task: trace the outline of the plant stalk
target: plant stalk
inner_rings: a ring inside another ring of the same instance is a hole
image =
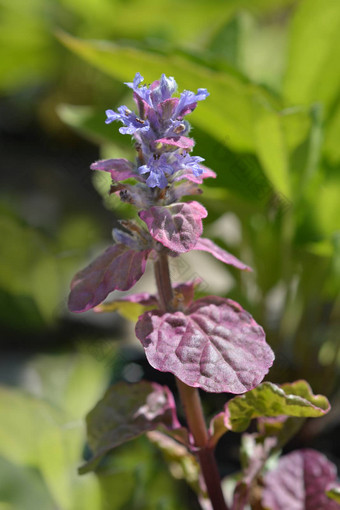
[[[180,397],[186,416],[189,429],[194,439],[202,474],[205,482],[213,510],[228,510],[222,491],[218,469],[214,455],[214,448],[209,445],[209,434],[205,422],[198,389],[188,386],[177,378],[176,381]],[[173,297],[167,254],[160,253],[155,263],[155,274],[159,299],[161,307],[164,311],[174,312]]]

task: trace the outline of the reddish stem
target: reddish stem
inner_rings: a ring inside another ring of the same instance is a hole
[[[208,494],[214,510],[228,510],[222,491],[219,474],[214,454],[214,448],[209,445],[209,434],[205,422],[198,390],[185,384],[176,378],[177,385],[189,428],[194,438],[195,446],[199,449],[197,453]],[[155,263],[155,274],[160,304],[162,309],[169,312],[174,311],[173,296],[167,254],[160,253]]]

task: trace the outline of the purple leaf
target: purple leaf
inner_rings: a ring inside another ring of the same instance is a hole
[[[336,478],[336,468],[325,456],[318,452],[310,449],[303,449],[284,456],[280,459],[276,468],[265,475],[262,502],[265,507],[274,510],[339,510],[339,504],[327,498],[325,492],[329,483],[334,482]]]
[[[76,274],[71,283],[71,291],[68,304],[70,312],[84,312],[94,307],[103,301],[112,290],[128,290],[140,279],[145,270],[146,263],[150,250],[137,251],[130,249],[122,244],[115,244],[107,249],[88,266]]]
[[[221,261],[229,265],[231,265],[241,270],[252,271],[252,269],[248,266],[243,263],[238,259],[234,256],[221,248],[209,239],[204,238],[200,238],[197,242],[193,249],[193,250],[204,251],[208,252],[216,258]]]
[[[143,314],[136,325],[136,335],[144,346],[149,363],[158,370],[172,373],[189,386],[199,387],[208,392],[228,392],[238,394],[251,389],[258,385],[268,371],[274,359],[274,355],[270,347],[266,344],[264,331],[240,305],[231,300],[215,296],[211,296],[195,301],[186,312],[164,313],[160,311],[150,311]]]
[[[103,398],[87,416],[87,424],[88,440],[93,456],[89,462],[79,470],[83,473],[95,468],[101,458],[111,450],[120,445],[137,437],[143,433],[157,429],[158,426],[162,425],[169,429],[181,429],[176,413],[176,409],[173,395],[167,387],[145,381],[141,381],[137,384],[118,383],[107,391]]]
[[[134,165],[126,159],[120,158],[122,159],[114,159],[100,160],[94,163],[89,167],[94,170],[104,171],[110,173],[113,180],[116,181],[122,181],[132,177],[140,180],[140,176],[135,172],[133,171]]]
[[[141,211],[139,214],[141,218],[147,225],[152,237],[172,251],[178,253],[185,253],[193,248],[201,234],[203,229],[201,220],[207,216],[207,212],[205,208],[196,201],[184,203],[175,203],[168,206],[154,206],[147,210]]]

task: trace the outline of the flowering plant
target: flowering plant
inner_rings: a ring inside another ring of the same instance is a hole
[[[305,380],[279,386],[263,380],[274,360],[273,351],[266,342],[264,331],[240,304],[222,297],[208,296],[195,300],[194,295],[198,280],[172,284],[168,261],[192,250],[206,251],[217,259],[242,271],[252,271],[248,266],[202,235],[202,221],[207,215],[206,209],[196,200],[182,201],[185,196],[199,195],[203,179],[215,176],[214,172],[202,164],[203,158],[191,155],[194,145],[187,116],[209,95],[206,89],[198,89],[197,93],[185,91],[176,98],[177,85],[174,78],[163,76],[149,86],[141,85],[143,78],[138,72],[132,83],[128,83],[137,106],[137,114],[124,106],[106,112],[108,124],[119,120],[123,125],[118,131],[132,136],[136,151],[136,160],[112,159],[98,161],[91,165],[92,170],[108,172],[112,179],[111,193],[119,195],[120,199],[133,205],[139,213],[134,220],[121,221],[121,227],[113,230],[114,244],[108,248],[87,267],[76,274],[71,284],[69,307],[72,312],[119,310],[120,303],[129,302],[145,309],[136,324],[136,335],[144,348],[148,361],[155,369],[174,374],[188,425],[184,428],[177,419],[175,399],[168,388],[153,383],[143,382],[133,385],[119,384],[110,389],[87,417],[89,442],[93,456],[80,471],[85,472],[96,467],[104,455],[115,447],[144,433],[163,450],[200,463],[195,487],[203,509],[244,509],[249,503],[254,508],[293,508],[290,500],[298,501],[296,508],[338,508],[337,503],[326,496],[325,489],[335,499],[337,489],[333,487],[336,475],[331,464],[317,452],[306,450],[283,457],[276,468],[268,471],[268,461],[301,425],[301,418],[324,415],[330,409],[326,397],[313,394]],[[231,501],[225,502],[213,451],[220,437],[229,430],[240,432],[246,430],[252,419],[258,419],[258,432],[243,436],[244,470],[235,486]],[[143,276],[148,258],[153,262],[158,294],[133,294],[102,305],[112,290],[127,291]],[[221,413],[214,417],[207,429],[200,402],[198,388],[207,392],[235,394]],[[315,479],[315,466],[323,474]]]

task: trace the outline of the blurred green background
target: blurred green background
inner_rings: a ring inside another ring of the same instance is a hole
[[[205,279],[203,290],[226,295],[240,302],[264,327],[277,358],[268,378],[277,383],[303,378],[310,382],[314,391],[328,395],[335,410],[324,419],[309,425],[296,441],[299,446],[317,446],[339,463],[340,449],[335,439],[339,435],[340,300],[340,5],[339,0],[143,0],[2,0],[0,4],[0,123],[1,137],[0,238],[0,320],[2,341],[0,455],[0,510],[19,509],[99,510],[197,508],[189,488],[169,476],[160,452],[143,439],[117,451],[98,478],[90,475],[80,478],[75,474],[85,451],[83,418],[110,381],[152,378],[171,385],[171,377],[149,370],[127,324],[117,316],[71,316],[66,309],[68,286],[73,274],[111,241],[111,230],[118,218],[131,214],[131,209],[106,196],[109,184],[103,175],[90,175],[89,164],[100,157],[134,157],[130,140],[118,133],[118,125],[105,126],[105,109],[132,103],[123,81],[131,81],[138,70],[149,83],[164,74],[175,77],[180,90],[206,87],[211,95],[190,117],[196,142],[195,154],[203,157],[219,176],[205,185],[202,200],[210,212],[205,222],[205,234],[254,268],[254,274],[238,274],[211,260],[183,258],[183,265],[173,269],[179,280],[197,274]],[[227,442],[221,455],[221,472],[228,473],[237,468],[237,451]],[[226,398],[222,395],[203,399],[207,414],[217,411]],[[171,470],[180,478],[188,478],[183,469]],[[212,264],[212,274],[206,274],[206,266]]]

